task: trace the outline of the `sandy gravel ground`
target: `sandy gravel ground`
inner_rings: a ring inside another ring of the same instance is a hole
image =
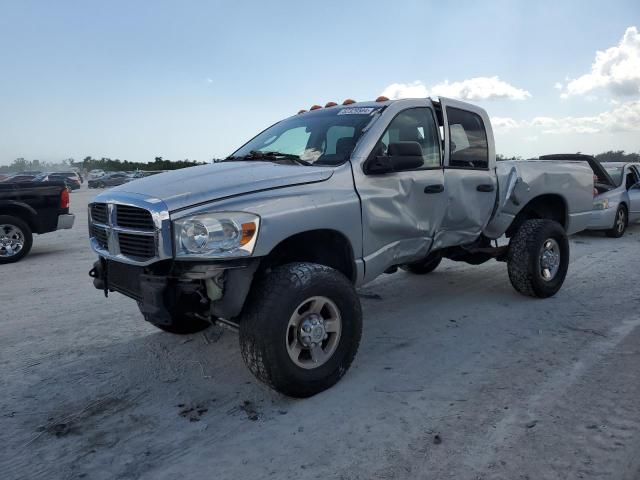
[[[493,262],[477,267],[447,261],[430,276],[416,277],[403,272],[382,277],[361,290],[365,318],[363,343],[352,369],[335,388],[304,401],[287,399],[257,384],[241,362],[235,333],[213,327],[202,333],[184,337],[162,333],[143,321],[133,301],[114,293],[109,299],[93,288],[87,274],[94,257],[87,246],[86,204],[95,192],[84,189],[72,194],[72,208],[78,216],[74,229],[36,238],[32,254],[19,264],[0,266],[0,477],[4,479],[316,479],[583,479],[640,479],[640,293],[640,227],[633,227],[623,239],[610,239],[598,234],[582,234],[571,239],[572,261],[564,289],[553,299],[537,300],[520,296],[510,286],[504,264]]]

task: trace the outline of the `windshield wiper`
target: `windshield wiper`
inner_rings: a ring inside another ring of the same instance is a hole
[[[227,157],[224,161],[243,160],[256,160],[275,161],[282,159],[290,160],[301,165],[307,166],[311,166],[311,163],[300,158],[298,155],[285,153],[274,151],[261,151],[253,150],[247,155],[237,157],[231,156]]]

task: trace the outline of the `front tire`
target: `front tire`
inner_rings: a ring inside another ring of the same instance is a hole
[[[626,230],[628,222],[628,216],[626,207],[623,205],[619,205],[617,210],[615,219],[613,227],[609,230],[605,231],[607,236],[613,238],[619,238],[623,236]]]
[[[540,298],[545,298],[555,295],[561,287],[567,274],[569,262],[569,242],[564,228],[557,222],[544,219],[532,219],[524,222],[510,241],[507,260],[509,278],[513,287],[519,292],[525,295]]]
[[[420,261],[408,264],[401,266],[402,269],[410,273],[418,275],[422,275],[430,273],[438,267],[442,260],[442,256],[441,252],[433,252],[424,259]]]
[[[240,323],[240,345],[242,357],[250,371],[261,381],[282,394],[300,398],[309,397],[329,388],[339,381],[349,368],[357,352],[362,333],[362,315],[360,303],[353,284],[341,273],[326,266],[310,263],[291,263],[276,268],[259,280],[252,290]]]
[[[8,215],[0,215],[0,264],[5,264],[17,262],[23,258],[28,254],[32,247],[33,237],[31,229],[28,224],[19,218]]]

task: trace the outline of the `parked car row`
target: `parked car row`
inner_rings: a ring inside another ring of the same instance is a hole
[[[64,172],[21,172],[13,174],[3,174],[0,177],[0,182],[7,183],[37,183],[51,181],[58,181],[63,183],[71,190],[76,190],[80,188],[84,180],[78,172],[72,171],[66,171]]]
[[[101,171],[93,171],[89,173],[88,188],[104,188],[118,186],[136,179],[141,178],[160,173],[164,171],[148,171],[122,172],[110,172],[106,173]]]
[[[22,172],[10,174],[0,174],[0,182],[25,183],[36,183],[50,181],[61,181],[66,184],[70,190],[76,190],[80,188],[84,180],[80,173],[74,171],[56,172],[42,172],[35,171],[31,172]],[[88,175],[88,188],[104,188],[116,186],[124,184],[136,179],[164,172],[162,171],[153,171],[105,172],[102,170],[91,170]]]
[[[130,181],[134,179],[130,175],[125,172],[111,172],[95,178],[90,178],[88,181],[88,188],[103,188],[116,186],[121,185]]]

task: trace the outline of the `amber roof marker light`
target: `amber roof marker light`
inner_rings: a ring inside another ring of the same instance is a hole
[[[332,107],[337,106],[337,103],[335,102],[330,101],[325,104],[324,108],[328,108]]]
[[[319,109],[323,108],[322,107],[321,105],[316,105],[318,104],[311,106],[309,110],[311,111]]]
[[[382,102],[389,101],[389,98],[385,96],[378,96],[375,101],[378,102]]]
[[[304,109],[302,109],[298,111],[297,114],[300,114],[305,113],[308,111]]]
[[[343,101],[342,105],[349,105],[355,103],[356,103],[356,101],[352,99],[348,98]]]

